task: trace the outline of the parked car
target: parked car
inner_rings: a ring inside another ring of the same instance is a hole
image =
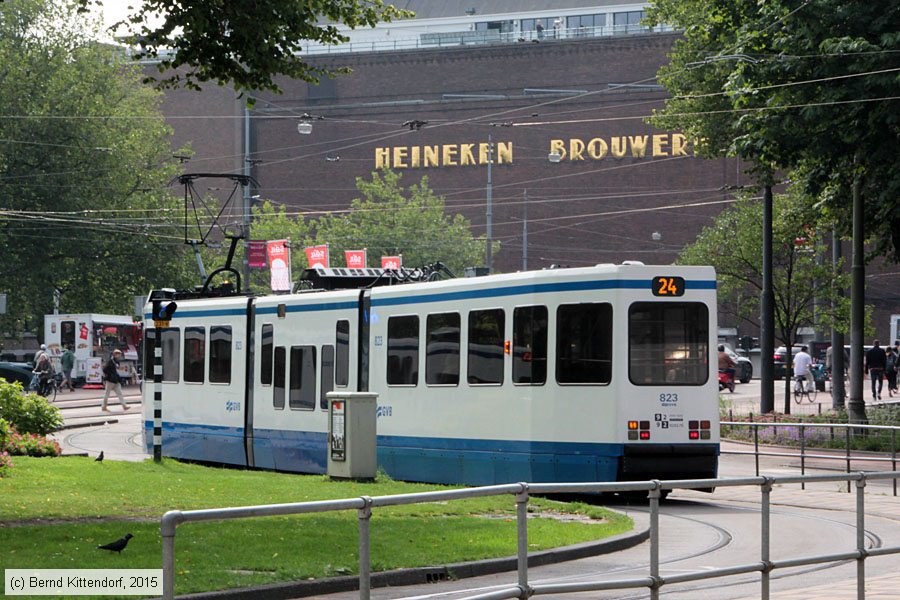
[[[774,378],[777,380],[784,379],[786,371],[792,375],[792,365],[788,365],[787,370],[785,367],[785,363],[787,351],[786,346],[780,346],[775,350],[773,358],[774,362]],[[791,361],[801,350],[801,346],[793,346],[791,352]]]
[[[16,382],[21,383],[24,388],[27,388],[31,381],[33,375],[32,370],[28,364],[24,363],[4,362],[0,362],[0,377],[11,383]]]
[[[747,383],[751,380],[753,372],[752,364],[749,358],[739,355],[727,344],[723,344],[725,350],[736,364],[735,369],[735,379],[743,383]]]

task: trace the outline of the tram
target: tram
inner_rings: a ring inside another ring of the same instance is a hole
[[[719,449],[716,337],[716,276],[712,267],[652,266],[631,262],[582,268],[561,268],[477,277],[401,283],[404,273],[369,269],[310,269],[304,274],[312,289],[267,296],[184,293],[171,295],[179,305],[167,328],[152,328],[151,307],[146,306],[145,365],[152,365],[155,336],[160,335],[162,349],[162,454],[167,457],[283,471],[324,474],[327,462],[327,393],[334,390],[377,392],[377,460],[379,468],[397,480],[475,485],[515,482],[575,482],[716,477]],[[148,451],[152,448],[154,384],[144,385],[144,439]]]

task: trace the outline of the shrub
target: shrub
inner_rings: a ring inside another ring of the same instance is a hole
[[[40,435],[45,435],[55,430],[63,424],[63,419],[58,408],[49,403],[46,398],[34,393],[26,393],[19,383],[10,383],[0,380],[0,418],[7,420],[19,433],[32,433]]]
[[[2,451],[4,452],[0,452],[0,478],[8,476],[13,466],[12,461],[9,455],[6,451]]]
[[[20,434],[13,429],[5,447],[6,452],[12,455],[33,456],[31,457],[59,456],[61,453],[61,449],[58,443],[43,436],[29,433]]]
[[[11,432],[11,428],[7,420],[0,418],[0,451],[2,451],[6,446]]]

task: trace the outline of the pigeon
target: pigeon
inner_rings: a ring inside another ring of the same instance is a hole
[[[97,462],[102,462],[104,459],[104,453],[105,452],[101,451],[98,456],[94,459],[96,463]]]
[[[123,537],[113,542],[103,545],[98,546],[98,549],[102,549],[112,551],[119,553],[124,550],[127,545],[129,541],[133,536],[130,532]]]

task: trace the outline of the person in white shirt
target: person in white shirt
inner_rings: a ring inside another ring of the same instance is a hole
[[[793,357],[793,366],[795,379],[799,379],[801,377],[805,377],[807,384],[807,390],[813,390],[815,383],[813,374],[811,370],[812,360],[811,356],[808,353],[808,347],[804,345],[798,353]]]

